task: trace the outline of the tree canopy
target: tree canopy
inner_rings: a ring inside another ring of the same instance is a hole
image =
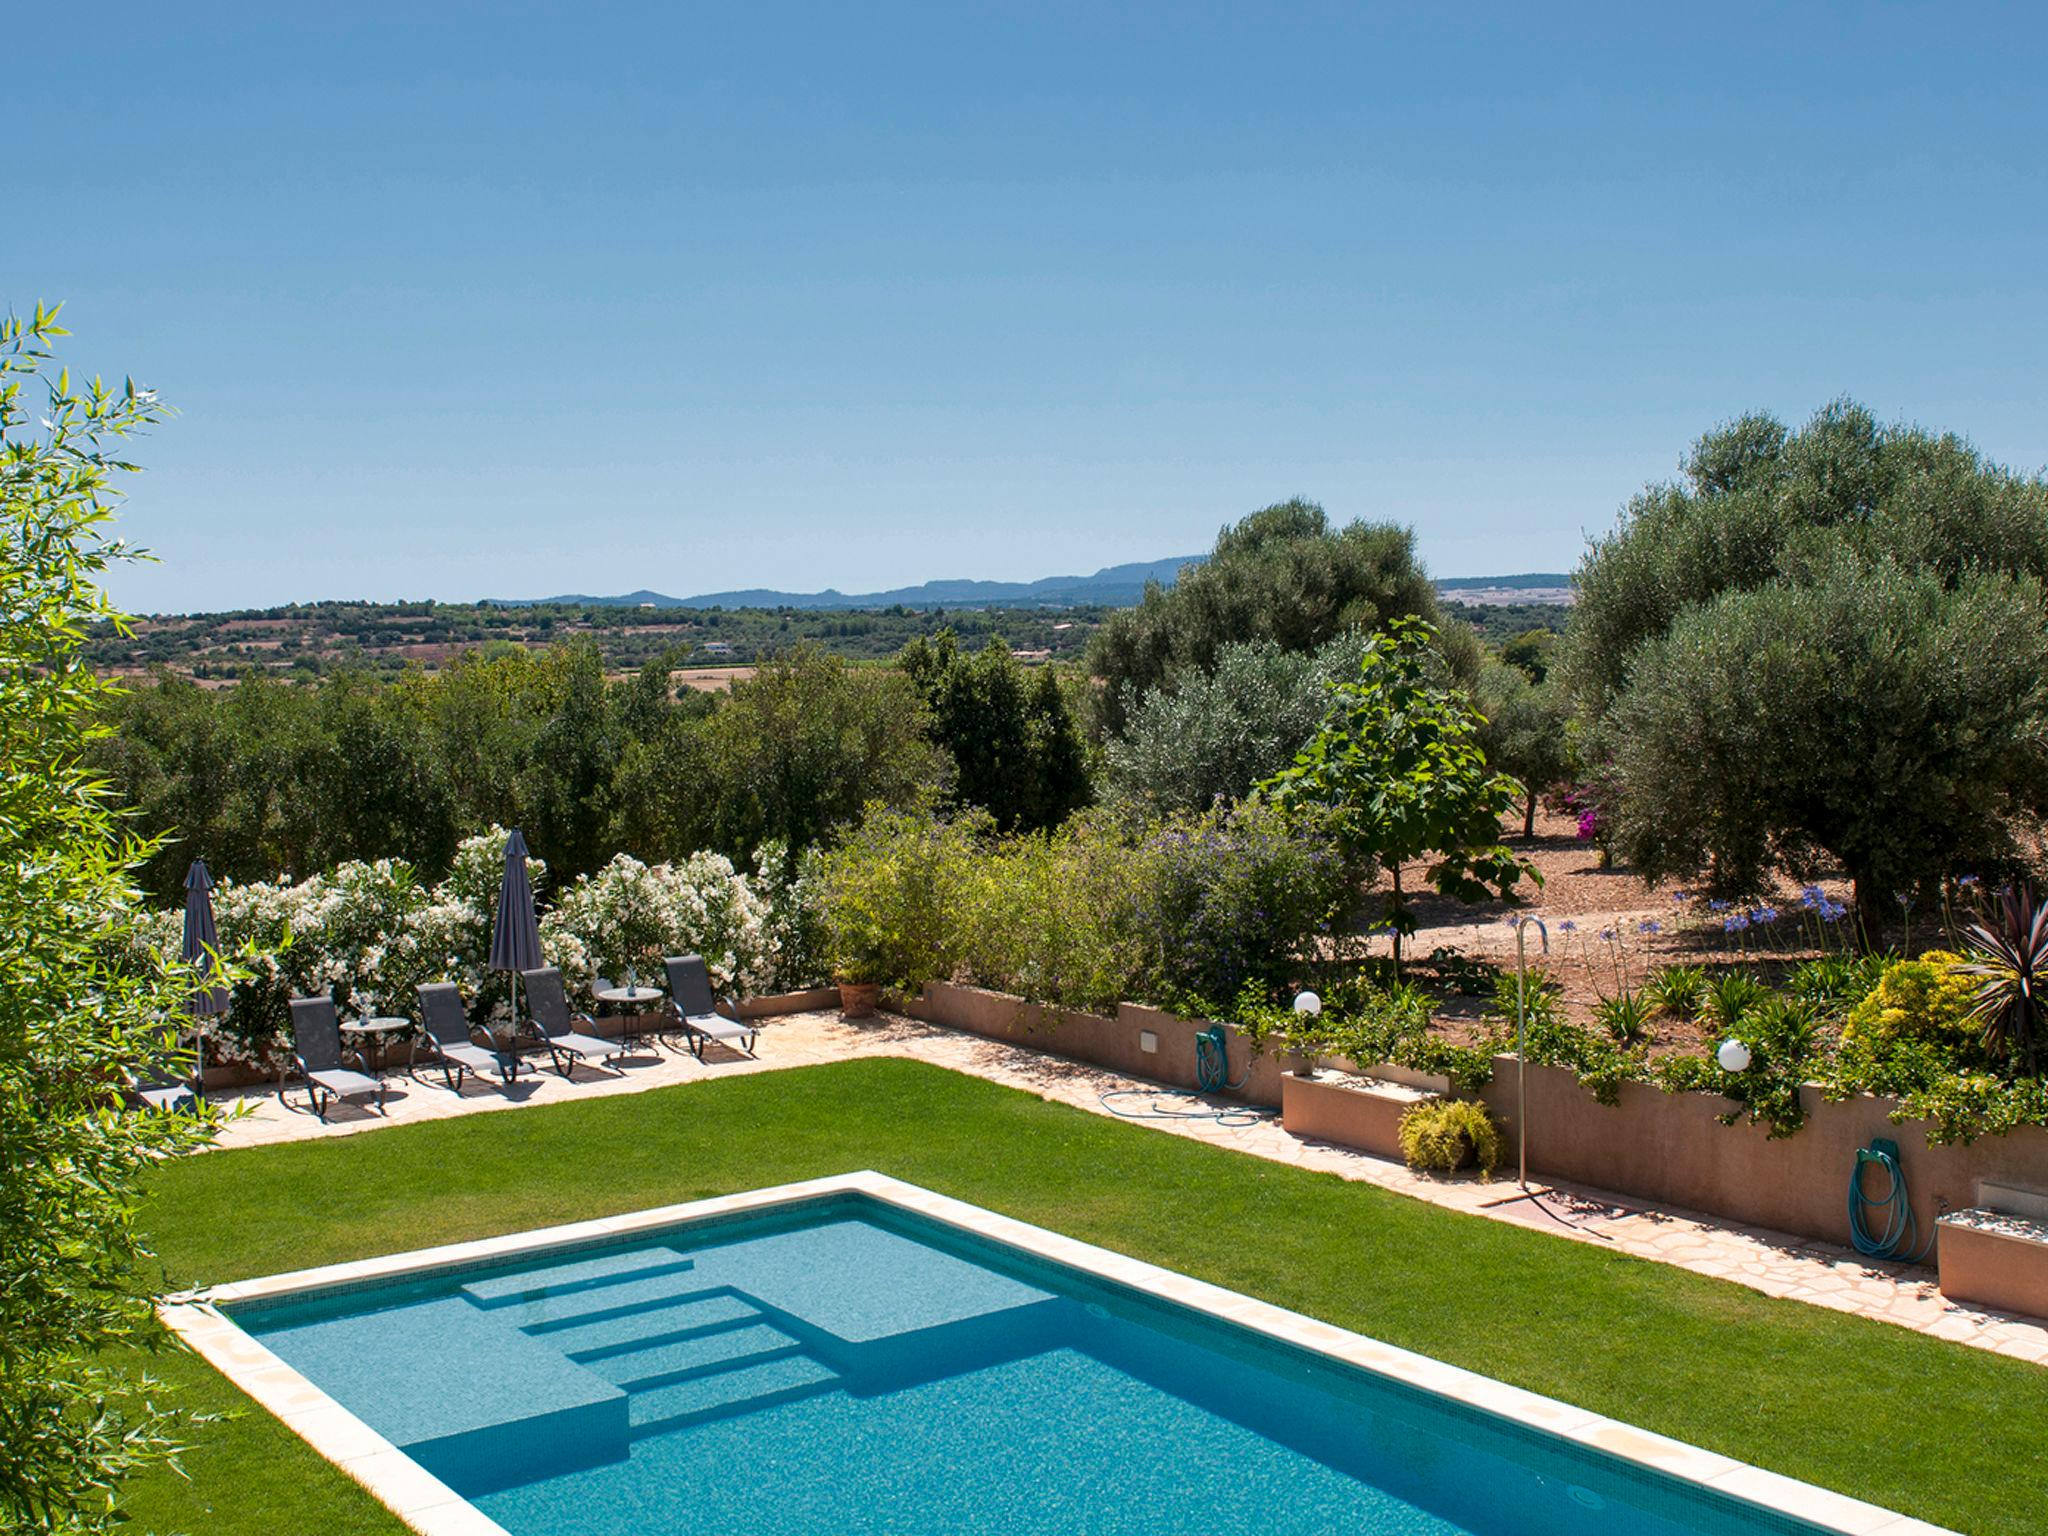
[[[1464,692],[1440,681],[1441,666],[1433,651],[1434,628],[1421,620],[1399,619],[1368,644],[1356,678],[1336,686],[1324,724],[1291,764],[1261,787],[1280,806],[1322,817],[1353,858],[1385,867],[1392,883],[1382,907],[1398,968],[1402,940],[1417,927],[1401,877],[1401,864],[1434,853],[1427,877],[1440,892],[1460,900],[1506,899],[1524,876],[1541,882],[1534,865],[1515,856],[1500,840],[1500,820],[1513,806],[1520,788],[1513,779],[1490,770],[1477,741],[1480,719]]]
[[[151,1058],[186,1069],[164,1027],[191,981],[125,962],[139,916],[132,871],[151,845],[131,840],[82,757],[111,684],[81,664],[80,645],[91,622],[122,622],[98,583],[124,549],[108,537],[120,440],[164,417],[153,395],[134,386],[79,385],[50,367],[49,349],[65,332],[41,305],[30,319],[0,320],[0,1171],[0,1526],[11,1531],[98,1531],[122,1524],[121,1479],[172,1449],[176,1424],[148,1381],[129,1379],[114,1357],[126,1347],[162,1339],[133,1220],[140,1177],[159,1157],[195,1145],[209,1133],[208,1111],[120,1113],[113,1102],[121,1081]],[[32,380],[46,396],[31,407],[24,395]]]
[[[1287,651],[1271,640],[1223,646],[1211,672],[1192,671],[1146,694],[1129,718],[1122,736],[1105,744],[1105,794],[1111,801],[1160,813],[1204,810],[1219,800],[1236,800],[1289,763],[1321,724],[1334,682],[1355,675],[1367,638],[1362,631],[1348,631],[1313,652]]]
[[[1958,437],[1879,423],[1861,406],[1837,401],[1793,433],[1768,416],[1746,416],[1702,438],[1687,461],[1685,483],[1650,487],[1628,505],[1615,532],[1594,544],[1577,576],[1579,600],[1560,654],[1561,671],[1589,728],[1585,745],[1615,849],[1647,877],[1705,869],[1716,886],[1754,891],[1774,869],[1805,875],[1837,865],[1853,878],[1867,915],[1945,874],[2019,868],[2034,863],[2033,834],[2048,806],[2048,667],[2048,483],[1989,464]]]
[[[1069,710],[1057,673],[1048,665],[1028,673],[999,637],[992,637],[978,653],[962,655],[949,628],[928,639],[920,637],[907,644],[897,661],[926,703],[932,739],[950,753],[957,768],[956,797],[963,804],[987,809],[1000,831],[1039,830],[1055,826],[1092,797],[1085,744]]]
[[[1187,672],[1209,672],[1225,645],[1267,641],[1286,651],[1311,652],[1348,629],[1379,630],[1395,618],[1413,615],[1434,620],[1439,612],[1432,584],[1415,559],[1413,531],[1395,524],[1355,521],[1333,531],[1322,507],[1298,498],[1265,508],[1222,530],[1207,562],[1184,568],[1173,587],[1149,586],[1139,606],[1112,614],[1091,640],[1087,663],[1099,682],[1097,724],[1108,736],[1120,736],[1146,693]],[[1462,633],[1445,644],[1462,673],[1477,669],[1477,640]]]
[[[806,645],[736,682],[729,696],[674,690],[666,655],[624,679],[607,679],[597,650],[581,637],[541,649],[464,654],[435,674],[414,670],[394,680],[346,670],[309,683],[252,675],[231,687],[211,690],[170,674],[98,705],[112,731],[91,743],[92,760],[144,827],[176,838],[153,849],[144,870],[146,888],[161,899],[176,900],[186,862],[203,853],[218,876],[242,880],[308,873],[353,859],[404,858],[431,880],[446,870],[460,838],[493,825],[522,826],[532,847],[566,879],[594,870],[620,848],[657,861],[709,848],[748,862],[763,841],[782,840],[793,854],[858,814],[869,797],[899,804],[951,783],[952,763],[927,734],[928,711],[912,683],[896,669],[855,665]]]
[[[1483,717],[1477,739],[1490,765],[1513,776],[1521,786],[1523,798],[1523,836],[1532,836],[1538,798],[1570,777],[1574,762],[1569,731],[1569,707],[1561,688],[1549,680],[1532,681],[1523,669],[1504,660],[1486,664],[1474,689],[1474,699]]]
[[[1644,644],[1669,631],[1683,611],[1710,603],[1724,592],[1801,582],[1816,564],[1841,551],[1931,574],[1950,587],[1971,571],[2000,571],[2048,582],[2048,484],[1987,463],[1961,438],[1908,426],[1882,426],[1862,405],[1837,400],[1796,433],[1764,414],[1742,417],[1702,437],[1686,460],[1684,482],[1651,486],[1630,501],[1613,533],[1595,542],[1575,576],[1577,599],[1559,660],[1575,697],[1597,711],[1627,685],[1631,662]]]

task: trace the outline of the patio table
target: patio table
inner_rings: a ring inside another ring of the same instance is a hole
[[[598,1001],[614,1005],[622,1010],[622,1035],[629,1035],[634,1032],[630,1021],[644,1016],[649,1005],[665,1000],[667,994],[662,989],[644,986],[613,987],[597,991],[594,995]]]
[[[367,1016],[362,1018],[341,1023],[339,1029],[345,1041],[351,1043],[367,1071],[381,1082],[385,1074],[372,1052],[386,1037],[411,1028],[413,1020],[402,1016]]]

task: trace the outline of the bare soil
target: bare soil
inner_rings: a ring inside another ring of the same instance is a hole
[[[1726,915],[1687,893],[1684,881],[1648,882],[1624,866],[1603,866],[1598,846],[1579,838],[1573,817],[1540,812],[1533,837],[1523,838],[1520,818],[1502,829],[1508,845],[1535,864],[1543,883],[1523,882],[1514,904],[1495,902],[1471,906],[1438,896],[1427,887],[1427,860],[1402,867],[1403,890],[1426,892],[1414,902],[1419,930],[1403,947],[1404,965],[1420,980],[1430,979],[1429,954],[1441,949],[1512,971],[1518,938],[1511,916],[1535,916],[1548,929],[1548,953],[1538,929],[1528,928],[1525,940],[1530,967],[1542,966],[1562,986],[1566,1013],[1589,1023],[1599,1000],[1639,987],[1650,971],[1668,964],[1699,965],[1712,977],[1742,969],[1770,982],[1820,951],[1821,932],[1800,907],[1799,886],[1784,881],[1769,900],[1779,913],[1777,921],[1730,934],[1723,926]],[[1446,995],[1436,1013],[1436,1026],[1445,1037],[1470,1045],[1484,1033],[1489,998]],[[1710,1039],[1710,1026],[1686,1020],[1654,1019],[1647,1040],[1652,1056],[1697,1049]],[[1917,913],[1878,940],[1916,951],[1949,942],[1939,913]],[[1849,884],[1840,878],[1818,882],[1831,900],[1848,904]],[[1388,939],[1366,940],[1368,954],[1387,955]],[[1839,950],[1844,934],[1830,933],[1828,947]],[[1384,894],[1389,885],[1383,878],[1373,888]]]

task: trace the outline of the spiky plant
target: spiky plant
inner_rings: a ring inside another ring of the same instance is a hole
[[[1632,1046],[1643,1040],[1648,1032],[1652,1010],[1650,1003],[1643,993],[1625,992],[1613,997],[1603,997],[1595,1004],[1594,1013],[1596,1021],[1617,1044],[1624,1047]]]
[[[1694,965],[1673,964],[1654,971],[1644,981],[1642,993],[1657,1013],[1676,1019],[1691,1019],[1697,1016],[1705,1004],[1708,996],[1707,977],[1702,967]]]
[[[1705,1011],[1715,1025],[1725,1031],[1733,1032],[1748,1012],[1771,995],[1769,988],[1755,976],[1745,972],[1736,971],[1722,974],[1713,980],[1708,989]]]
[[[1986,920],[1970,926],[1967,935],[1971,956],[1957,971],[1980,978],[1970,1017],[1982,1021],[1985,1048],[2029,1076],[2039,1074],[2042,1029],[2039,989],[2048,978],[2048,908],[2038,903],[2032,889],[2016,885],[2004,890]]]

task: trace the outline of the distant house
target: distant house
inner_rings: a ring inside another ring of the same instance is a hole
[[[733,649],[730,643],[722,641],[710,641],[703,644],[701,648],[705,654],[716,656],[726,656],[731,654]]]
[[[1013,649],[1010,653],[1013,659],[1022,662],[1032,662],[1048,660],[1051,655],[1050,649]]]

